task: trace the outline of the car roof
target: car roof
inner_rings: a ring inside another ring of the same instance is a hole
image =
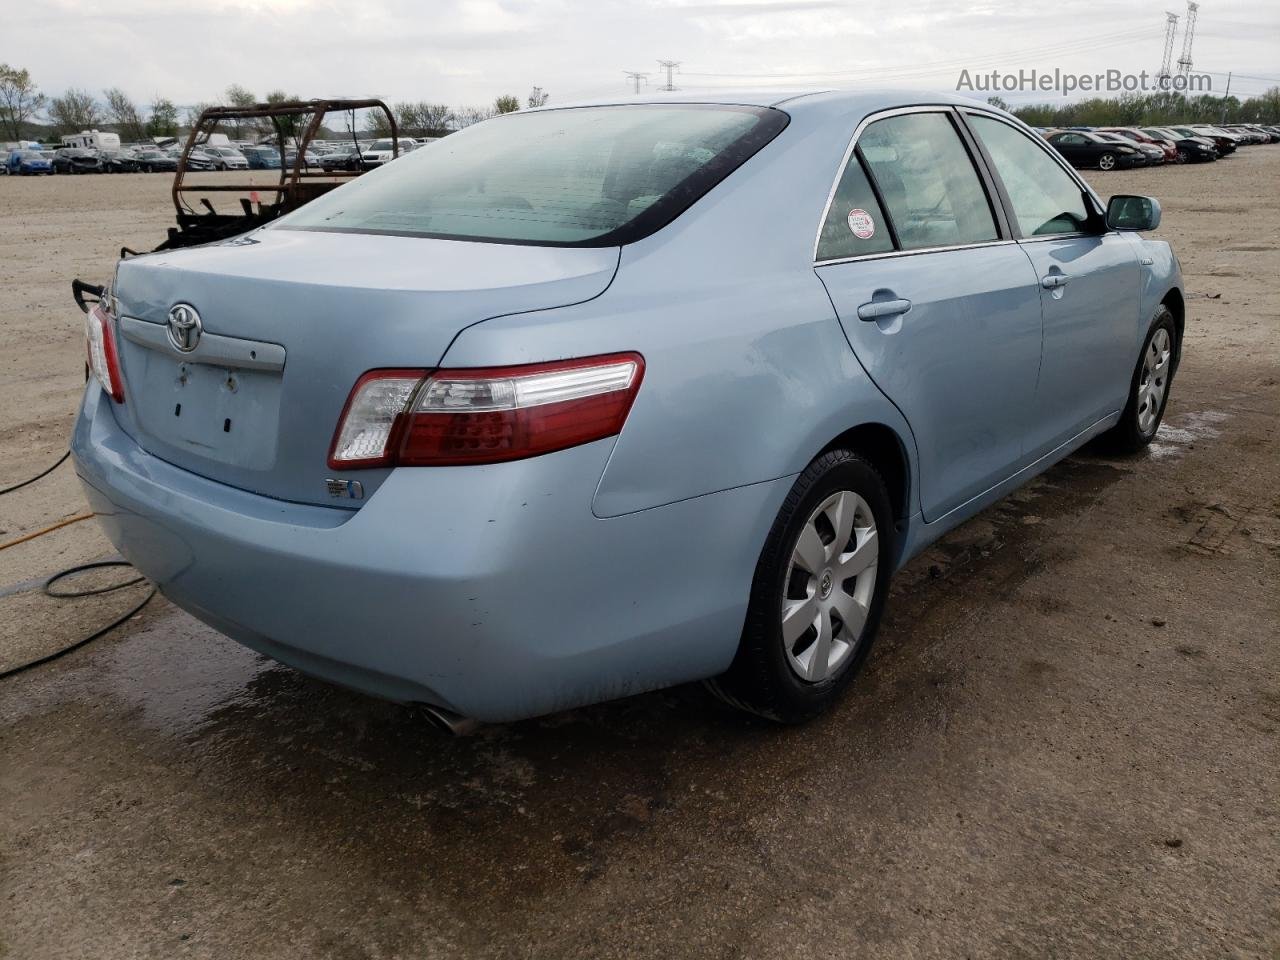
[[[960,96],[955,93],[885,88],[852,89],[810,88],[744,88],[740,90],[701,90],[693,89],[637,96],[620,93],[614,96],[586,99],[541,107],[525,113],[590,106],[607,106],[633,104],[658,105],[669,103],[770,107],[786,106],[788,112],[839,108],[866,113],[902,106],[921,105],[953,105],[980,106],[991,109],[985,102]]]

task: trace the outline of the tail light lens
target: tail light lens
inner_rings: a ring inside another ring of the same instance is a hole
[[[566,361],[497,368],[429,371],[413,370],[378,370],[363,375],[354,387],[337,429],[328,462],[335,469],[383,466],[433,466],[493,463],[532,457],[615,435],[621,430],[642,379],[644,363],[640,354],[625,353]]]
[[[110,319],[100,302],[85,314],[85,329],[88,366],[105,392],[117,403],[124,403],[123,381],[115,339]]]

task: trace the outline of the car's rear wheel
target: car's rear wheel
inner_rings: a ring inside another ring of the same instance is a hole
[[[883,479],[868,461],[849,450],[837,449],[821,455],[797,478],[772,528],[757,565],[739,650],[727,673],[707,683],[714,694],[731,705],[786,724],[809,720],[829,707],[858,672],[869,651],[877,629],[890,580],[893,532],[892,512]]]
[[[1111,446],[1120,452],[1136,452],[1147,446],[1157,433],[1167,405],[1172,379],[1176,369],[1178,344],[1176,325],[1172,312],[1162,304],[1152,321],[1132,378],[1128,401],[1119,421],[1106,435]]]
[[[1115,168],[1117,161],[1116,155],[1109,152],[1103,154],[1099,157],[1098,164],[1099,169],[1105,171],[1109,171]]]

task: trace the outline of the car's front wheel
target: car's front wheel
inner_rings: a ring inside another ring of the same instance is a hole
[[[1172,312],[1162,304],[1152,321],[1139,359],[1133,374],[1127,403],[1119,421],[1106,435],[1112,447],[1121,452],[1136,452],[1148,445],[1157,433],[1166,408],[1173,376],[1176,368],[1178,344],[1176,324]]]
[[[877,629],[890,580],[893,536],[892,511],[884,482],[872,464],[850,450],[836,449],[820,455],[799,475],[780,510],[758,561],[739,649],[728,671],[707,684],[715,694],[730,705],[786,724],[810,719],[829,708],[857,673],[869,651]]]
[[[1109,152],[1101,155],[1098,160],[1098,166],[1100,170],[1107,171],[1114,169],[1117,163],[1117,159],[1115,154]]]

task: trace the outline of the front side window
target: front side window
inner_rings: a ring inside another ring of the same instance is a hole
[[[1008,195],[1022,236],[1036,236],[1083,232],[1089,227],[1089,213],[1081,187],[1048,153],[1020,131],[1008,124],[990,117],[970,114],[968,118],[972,129],[985,148]]]
[[[780,132],[789,118],[772,108],[666,104],[578,108],[503,115],[440,140],[428,151],[414,151],[399,161],[320,197],[280,221],[274,228],[375,233],[519,243],[604,246],[632,242],[664,226]]]
[[[858,149],[865,160],[895,228],[902,250],[973,244],[999,238],[992,210],[981,180],[949,115],[942,113],[912,113],[885,118],[869,125],[859,139]]]

